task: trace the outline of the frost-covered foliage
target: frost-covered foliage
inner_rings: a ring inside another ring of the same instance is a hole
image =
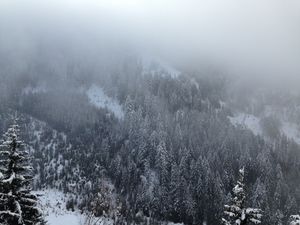
[[[44,223],[41,213],[37,206],[37,197],[31,193],[30,183],[32,179],[31,173],[31,168],[28,163],[28,152],[22,149],[24,143],[18,139],[19,127],[15,122],[4,135],[4,140],[1,145],[0,156],[1,154],[0,169],[0,220],[0,224],[17,225],[39,225]]]
[[[291,220],[290,225],[300,225],[300,215],[291,215],[290,218]]]
[[[254,132],[260,116],[250,111],[246,114],[257,116],[244,119],[247,126],[233,126],[229,119],[234,115],[235,110],[226,98],[227,88],[227,81],[218,76],[191,74],[181,74],[175,78],[165,76],[159,72],[149,73],[129,59],[111,72],[95,73],[95,80],[87,79],[75,79],[77,71],[70,66],[70,76],[63,81],[52,75],[54,87],[47,83],[47,92],[32,93],[18,96],[18,86],[10,87],[13,94],[0,95],[0,99],[8,97],[0,103],[1,112],[9,108],[21,111],[24,118],[21,125],[25,140],[33,157],[33,165],[35,173],[35,188],[55,188],[73,196],[68,203],[69,209],[77,208],[85,212],[93,201],[103,178],[109,178],[115,189],[115,193],[122,203],[122,214],[128,224],[138,221],[142,214],[149,219],[151,225],[155,221],[170,221],[187,224],[219,224],[223,213],[224,205],[230,197],[227,193],[232,189],[231,185],[234,179],[234,170],[244,164],[247,169],[246,183],[247,189],[246,205],[262,209],[264,215],[262,219],[264,225],[284,224],[288,223],[288,216],[300,210],[300,147],[282,134],[271,143],[264,140],[259,133]],[[117,120],[109,110],[93,106],[85,92],[79,91],[80,88],[88,89],[94,84],[100,85],[108,96],[113,96],[125,112],[122,120]],[[5,131],[8,123],[4,113],[0,113],[0,131]],[[82,74],[92,73],[81,68],[77,75],[82,78]],[[39,74],[46,72],[40,65]],[[28,86],[20,80],[19,85]],[[244,121],[243,115],[239,121]]]
[[[261,224],[261,219],[262,215],[260,209],[248,208],[245,207],[245,200],[246,196],[244,188],[245,184],[244,183],[244,166],[243,168],[239,170],[239,178],[236,185],[233,189],[233,193],[232,204],[230,205],[225,205],[225,209],[224,213],[227,218],[228,219],[222,218],[222,220],[223,224],[228,225],[236,225],[257,224]]]
[[[107,181],[103,181],[100,186],[98,191],[95,195],[93,200],[91,201],[90,208],[89,212],[85,214],[85,216],[84,225],[98,225],[107,223],[110,224],[120,224],[120,225],[125,223],[125,221],[121,213],[123,207],[122,206],[121,202],[118,200],[113,192],[113,188],[111,184]]]

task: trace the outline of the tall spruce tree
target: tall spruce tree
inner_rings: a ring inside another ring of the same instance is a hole
[[[31,189],[30,184],[32,180],[31,171],[31,167],[29,164],[28,152],[24,150],[24,143],[19,140],[19,127],[17,124],[17,120],[15,119],[13,124],[4,135],[4,139],[0,147],[0,220],[0,224],[9,225],[38,225],[45,224],[41,213],[37,206],[37,197],[31,193]]]
[[[233,189],[233,193],[232,204],[230,205],[225,205],[225,209],[224,213],[227,218],[228,219],[222,218],[223,225],[237,225],[256,224],[260,224],[262,215],[260,209],[250,208],[246,208],[244,205],[246,197],[245,191],[244,188],[245,184],[244,183],[244,166],[243,168],[239,170],[239,178],[236,185]]]

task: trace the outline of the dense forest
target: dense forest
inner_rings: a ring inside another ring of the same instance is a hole
[[[263,210],[262,225],[287,224],[290,215],[299,213],[300,207],[300,146],[293,140],[278,131],[278,121],[272,117],[264,117],[261,121],[265,135],[259,135],[242,126],[235,126],[230,119],[237,110],[257,115],[266,104],[276,97],[285,95],[278,93],[267,94],[254,88],[250,94],[244,90],[243,98],[238,98],[242,91],[233,89],[231,78],[211,71],[201,73],[183,72],[175,77],[168,71],[160,69],[158,65],[151,65],[151,70],[145,70],[141,62],[135,58],[130,58],[109,71],[90,71],[72,64],[66,67],[64,76],[58,75],[42,63],[32,66],[25,73],[30,75],[10,76],[4,67],[1,73],[0,96],[0,130],[3,134],[11,122],[11,115],[18,113],[22,136],[32,157],[32,162],[35,172],[34,189],[51,188],[59,189],[70,196],[67,205],[70,210],[75,208],[84,211],[90,211],[100,192],[102,200],[109,202],[100,208],[97,215],[101,216],[104,209],[112,215],[118,214],[118,224],[133,222],[146,225],[145,218],[150,218],[151,224],[157,224],[161,221],[181,222],[185,224],[220,224],[225,205],[230,203],[233,188],[239,176],[239,169],[245,167],[245,205]],[[117,116],[108,108],[98,108],[90,102],[86,92],[91,85],[96,85],[102,88],[107,96],[119,102],[123,111],[121,116]],[[294,99],[288,95],[277,102],[291,108],[298,103],[299,98]],[[295,123],[300,124],[299,118],[290,116]],[[89,74],[83,80],[81,74]],[[257,102],[253,103],[251,98],[255,98]],[[109,185],[114,187],[108,190]],[[265,98],[259,98],[259,94]]]

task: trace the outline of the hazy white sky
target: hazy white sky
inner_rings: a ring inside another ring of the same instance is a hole
[[[11,0],[0,0],[0,52],[18,56],[24,58],[28,55],[32,54],[41,40],[60,46],[68,45],[80,52],[88,53],[102,45],[116,47],[116,43],[129,46],[140,52],[147,52],[194,66],[203,61],[218,65],[223,66],[231,72],[248,77],[254,76],[277,80],[298,80],[300,69],[300,1],[296,0],[140,0],[29,0],[25,1]]]

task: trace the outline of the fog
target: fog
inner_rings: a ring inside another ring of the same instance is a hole
[[[201,70],[202,65],[209,65],[217,68],[224,73],[238,76],[247,79],[291,86],[300,81],[300,5],[299,1],[267,0],[240,1],[236,0],[187,1],[171,0],[97,0],[45,0],[41,1],[35,0],[20,1],[2,0],[0,4],[0,45],[1,65],[12,65],[14,73],[23,70],[31,61],[41,57],[51,58],[56,64],[75,59],[83,64],[90,65],[100,60],[103,64],[112,62],[115,55],[136,53],[142,55],[146,54],[164,58],[175,66],[188,69]]]
[[[49,225],[71,224],[194,224],[246,224],[251,223],[268,225],[281,224],[300,224],[291,220],[290,216],[300,213],[300,0],[0,0],[0,131],[4,134],[9,125],[13,124],[0,142],[0,224],[40,224],[38,218],[44,217]],[[25,152],[21,152],[18,132],[15,121],[20,124],[20,136],[24,141]],[[30,178],[26,157],[29,153],[34,177]],[[31,189],[38,193],[39,204],[35,204],[38,198],[31,194]],[[40,206],[44,215],[35,212]]]

